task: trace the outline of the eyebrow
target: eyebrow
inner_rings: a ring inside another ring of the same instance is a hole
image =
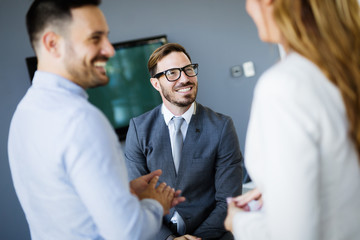
[[[97,31],[93,32],[89,35],[91,36],[106,35],[107,36],[111,33],[109,31],[105,32],[106,31]]]

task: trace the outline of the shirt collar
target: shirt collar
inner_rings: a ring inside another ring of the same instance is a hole
[[[84,98],[88,99],[88,95],[86,91],[81,87],[73,82],[56,74],[48,72],[38,71],[36,71],[32,82],[32,87],[36,88],[40,88],[53,89],[60,90],[73,93],[80,96]]]
[[[185,120],[187,124],[189,124],[191,119],[192,115],[195,114],[196,109],[195,100],[191,105],[190,107],[185,113],[181,115]],[[164,119],[167,126],[171,120],[174,116],[175,115],[171,113],[163,103],[162,106],[162,114],[164,115]]]

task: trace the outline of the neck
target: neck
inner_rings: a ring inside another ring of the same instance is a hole
[[[184,114],[191,106],[191,104],[187,106],[183,107],[181,107],[171,104],[164,102],[164,104],[169,111],[176,116],[180,116]]]

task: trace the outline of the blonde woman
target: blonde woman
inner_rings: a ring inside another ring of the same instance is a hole
[[[234,233],[235,239],[248,240],[268,239],[281,240],[356,240],[360,239],[360,61],[360,30],[359,7],[357,0],[247,0],[246,5],[247,10],[257,26],[260,38],[265,42],[280,43],[286,51],[286,58],[264,73],[256,86],[246,142],[245,160],[248,171],[256,186],[255,190],[245,195],[229,200],[227,217],[225,221],[226,228]]]

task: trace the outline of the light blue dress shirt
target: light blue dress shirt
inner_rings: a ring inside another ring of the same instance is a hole
[[[157,201],[150,199],[139,200],[130,193],[124,157],[120,145],[112,127],[109,122],[99,110],[88,102],[85,90],[68,80],[53,74],[37,71],[32,85],[17,107],[10,126],[8,149],[11,171],[15,188],[29,224],[32,239],[43,239],[47,240],[66,239],[76,240],[81,239],[151,239],[160,228],[163,214],[163,209]]]

